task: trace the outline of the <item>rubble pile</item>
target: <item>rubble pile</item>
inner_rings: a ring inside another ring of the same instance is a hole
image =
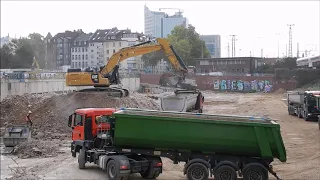
[[[53,157],[57,155],[60,151],[59,150],[61,145],[58,143],[50,141],[46,141],[30,140],[31,141],[24,142],[20,144],[15,147],[14,148],[13,154],[17,155],[20,158],[24,158],[43,157]]]
[[[142,94],[136,93],[131,93],[129,97],[122,98],[110,97],[100,92],[77,92],[73,93],[60,95],[55,94],[47,95],[31,95],[17,96],[2,101],[0,105],[1,114],[0,116],[1,122],[0,126],[25,124],[24,118],[29,110],[33,112],[31,116],[33,122],[32,133],[32,137],[35,139],[69,139],[71,129],[67,126],[68,116],[73,113],[75,109],[79,108],[94,107],[101,107],[118,108],[123,107],[132,108],[159,109],[157,102],[153,99],[149,98]]]

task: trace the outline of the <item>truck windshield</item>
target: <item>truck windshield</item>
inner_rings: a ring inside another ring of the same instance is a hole
[[[96,121],[95,119],[96,123],[96,124],[105,123],[107,123],[109,118],[109,116],[103,115],[101,116],[96,116]]]
[[[319,101],[319,97],[311,96],[310,98],[309,96],[308,103],[308,108],[309,112],[314,113],[320,112],[320,108],[319,105],[320,107]]]

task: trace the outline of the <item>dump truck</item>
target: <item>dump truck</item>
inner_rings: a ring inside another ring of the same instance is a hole
[[[160,97],[160,109],[163,111],[167,111],[186,112],[193,112],[202,113],[203,111],[204,96],[203,95],[199,90],[190,90],[176,89],[175,91],[174,89],[174,94],[167,94]]]
[[[295,115],[299,117],[299,118],[303,118],[304,120],[317,119],[317,116],[320,115],[320,91],[306,91],[302,92],[290,92],[287,94],[288,114],[291,115]]]
[[[184,112],[172,112],[126,108],[117,109],[109,108],[85,108],[75,110],[74,114],[69,116],[68,126],[73,128],[72,134],[71,153],[74,158],[78,153],[78,164],[80,169],[84,169],[86,163],[93,163],[98,165],[101,169],[105,170],[109,180],[126,179],[131,173],[139,173],[145,179],[156,179],[163,171],[162,157],[170,158],[174,164],[185,162],[183,173],[187,176],[188,180],[205,180],[213,176],[217,180],[227,179],[234,180],[239,176],[245,180],[260,179],[268,179],[268,172],[280,179],[274,171],[271,164],[275,158],[286,163],[286,152],[280,131],[280,125],[271,119],[255,117],[223,115],[204,114]]]

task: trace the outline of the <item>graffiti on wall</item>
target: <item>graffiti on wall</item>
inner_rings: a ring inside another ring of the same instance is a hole
[[[214,80],[213,83],[213,88],[214,90],[227,91],[227,90],[234,91],[242,91],[246,92],[253,91],[265,92],[269,92],[272,90],[272,86],[270,81],[268,80],[254,80],[250,82],[251,81],[233,80]]]

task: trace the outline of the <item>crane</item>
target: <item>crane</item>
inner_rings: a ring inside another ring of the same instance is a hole
[[[178,10],[180,16],[181,14],[182,16],[183,10],[182,9],[176,8],[159,8],[159,11],[161,11],[165,9],[174,9]]]

